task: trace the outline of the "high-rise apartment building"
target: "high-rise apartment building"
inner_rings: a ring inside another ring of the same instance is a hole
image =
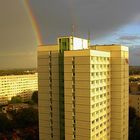
[[[58,45],[46,46],[40,46],[38,49],[38,77],[39,89],[39,126],[40,140],[44,140],[48,139],[52,140],[122,140],[128,140],[128,48],[120,45],[92,46],[88,46],[88,42],[89,41],[74,37],[63,37],[58,39]]]

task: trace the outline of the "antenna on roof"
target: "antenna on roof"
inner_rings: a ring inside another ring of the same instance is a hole
[[[88,30],[88,47],[90,47],[90,30]]]
[[[72,37],[74,37],[75,31],[75,26],[76,25],[72,24]]]

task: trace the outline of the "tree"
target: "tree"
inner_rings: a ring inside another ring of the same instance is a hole
[[[39,140],[39,134],[38,127],[36,130],[36,127],[30,127],[26,128],[20,132],[22,133],[20,134],[22,139],[27,140]]]
[[[134,108],[130,107],[129,108],[129,140],[139,140],[140,136],[140,118],[137,116],[136,111]]]
[[[18,110],[16,114],[13,118],[14,121],[16,126],[18,127],[16,128],[26,128],[27,126],[30,127],[34,126],[38,126],[38,113],[37,109],[29,108],[23,108],[25,109]]]
[[[25,140],[38,140],[39,138],[38,121],[38,110],[33,108],[24,108],[19,110],[10,112],[13,115],[12,120],[9,120],[6,116],[5,114],[1,113],[0,116],[0,140],[10,140],[15,137],[20,137],[20,139]]]
[[[18,95],[19,96],[13,96],[11,99],[10,103],[14,104],[18,103],[22,103],[22,97]]]
[[[34,103],[38,104],[38,91],[34,91],[31,98],[34,102]]]
[[[129,107],[129,120],[131,120],[131,121],[138,116],[136,116],[136,112],[135,108],[131,107]]]
[[[13,120],[15,123],[16,129],[20,130],[19,131],[19,137],[24,140],[38,140],[39,138],[38,122],[38,110],[33,108],[25,108],[17,111],[15,117],[14,115]]]
[[[138,91],[140,91],[140,85],[138,85]]]
[[[5,114],[1,113],[0,114],[0,132],[5,133],[9,132],[7,131],[12,131],[12,121],[11,121],[7,118]]]

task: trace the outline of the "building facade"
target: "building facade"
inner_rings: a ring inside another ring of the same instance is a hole
[[[71,139],[82,140],[103,139],[110,140],[111,114],[111,110],[110,87],[110,53],[93,50],[88,50],[74,51],[66,51],[64,54],[64,74],[65,80],[64,78],[65,96],[65,136],[66,140],[73,140]]]
[[[32,92],[36,90],[38,90],[38,79],[37,81],[38,75],[36,74],[28,74],[26,75],[14,75],[4,76],[0,76],[0,104],[6,104],[8,101],[9,100],[14,96],[20,95],[22,98],[26,100],[28,97],[29,99],[31,95],[31,91]]]
[[[111,75],[111,140],[128,140],[128,119],[129,113],[128,115],[129,101],[129,60],[129,55],[128,48],[124,46],[118,45],[105,45],[103,46],[99,45],[97,46],[93,46],[94,49],[102,51],[106,51],[110,52],[110,57]]]
[[[40,46],[38,49],[38,62],[39,106],[39,128],[40,140],[44,140],[48,139],[52,140],[122,140],[128,140],[128,48],[123,46],[118,45],[96,46],[88,46],[88,41],[73,37],[58,38],[58,45],[48,46]]]
[[[137,82],[131,82],[129,85],[129,92],[130,90],[129,97],[129,106],[134,108],[136,110],[136,114],[140,117],[140,84]]]
[[[137,92],[135,95],[134,93],[129,95],[129,106],[134,108],[136,110],[136,114],[140,117],[140,92]]]

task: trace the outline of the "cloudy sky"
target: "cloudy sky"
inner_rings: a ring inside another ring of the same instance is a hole
[[[140,65],[140,10],[139,6],[140,4],[140,0],[25,0],[1,0],[0,7],[0,69],[13,68],[36,67],[36,50],[39,44],[55,44],[57,36],[62,36],[71,35],[72,31],[72,25],[74,25],[74,31],[76,36],[87,38],[89,30],[91,35],[91,40],[93,44],[113,44],[117,43],[129,46],[130,50],[130,65]]]

